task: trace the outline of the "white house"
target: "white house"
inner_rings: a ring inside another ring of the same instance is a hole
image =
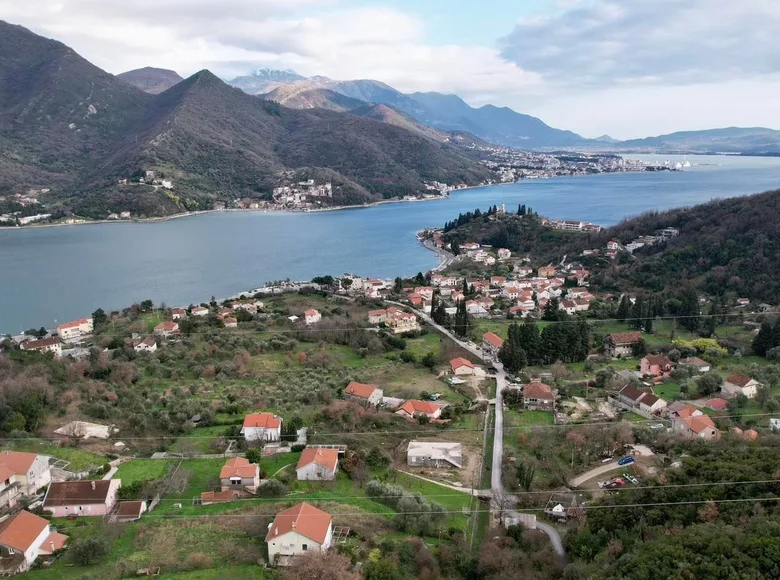
[[[331,481],[335,479],[338,468],[338,449],[314,448],[306,448],[302,452],[298,463],[296,467],[297,477],[298,480],[314,481]]]
[[[186,318],[187,314],[185,309],[181,308],[173,308],[171,311],[171,316],[172,320],[178,320]]]
[[[28,340],[21,343],[20,348],[23,350],[28,351],[51,352],[57,357],[61,356],[62,352],[62,343],[59,337],[51,337],[38,340]]]
[[[721,389],[723,394],[732,397],[741,394],[749,398],[756,398],[758,388],[763,385],[754,379],[738,373],[733,373],[726,378]]]
[[[471,362],[464,358],[458,357],[450,361],[450,364],[453,374],[457,376],[473,375],[475,370],[475,366]]]
[[[462,443],[411,441],[408,446],[407,453],[407,462],[409,466],[418,467],[452,468],[453,467],[460,469],[463,465],[462,452]]]
[[[92,333],[94,329],[93,320],[92,318],[83,318],[63,324],[57,326],[58,334],[63,340],[65,340],[78,337]]]
[[[151,337],[147,337],[147,338],[135,340],[133,343],[133,347],[136,352],[155,352],[157,349],[157,344],[155,340]]]
[[[26,511],[21,511],[0,523],[0,568],[5,576],[25,572],[31,568],[36,559],[40,556],[47,556],[62,548],[68,540],[68,536],[51,531],[49,521],[43,518]]]
[[[411,419],[421,416],[425,416],[431,420],[438,419],[441,414],[441,407],[433,403],[427,401],[413,400],[406,400],[395,412],[395,414]]]
[[[281,438],[282,418],[270,413],[254,413],[246,416],[240,433],[243,435],[246,441],[259,441],[264,442],[275,441],[279,441]]]
[[[228,460],[222,468],[220,472],[220,476],[221,492],[232,491],[242,496],[246,492],[251,493],[255,493],[260,484],[259,469],[259,465],[250,463],[248,459],[240,457],[235,457]]]
[[[771,430],[776,431],[780,431],[780,418],[770,418],[770,423],[769,421],[770,428]]]
[[[374,325],[385,323],[387,320],[388,315],[387,310],[383,309],[379,309],[377,310],[373,310],[368,312],[368,318],[369,324]]]
[[[366,403],[375,406],[381,404],[383,396],[383,390],[373,385],[354,382],[349,383],[344,393],[345,398],[356,400],[362,403]]]
[[[178,322],[170,321],[165,321],[158,324],[154,327],[154,333],[163,337],[167,338],[179,331],[179,326]]]
[[[3,450],[0,454],[0,508],[12,508],[16,506],[21,498],[35,495],[37,491],[51,482],[51,476],[48,457],[31,453]]]
[[[311,325],[319,322],[322,318],[321,314],[317,310],[313,309],[309,309],[304,312],[306,326],[307,325]]]
[[[499,260],[506,260],[510,258],[511,256],[511,251],[507,249],[503,248],[502,248],[497,251],[497,255]]]
[[[197,306],[192,308],[190,312],[192,316],[204,317],[208,315],[209,313],[209,309],[205,307],[201,306]]]
[[[270,526],[265,540],[268,548],[269,562],[283,564],[280,559],[312,552],[326,551],[331,545],[333,537],[333,524],[331,515],[305,502],[286,510],[279,512]]]

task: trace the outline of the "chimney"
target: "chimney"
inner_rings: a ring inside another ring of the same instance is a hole
[[[296,522],[294,519],[291,526],[294,531],[296,528]]]
[[[91,488],[93,491],[96,490],[96,483],[95,481],[91,481]]]

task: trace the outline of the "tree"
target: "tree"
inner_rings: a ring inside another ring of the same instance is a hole
[[[352,561],[347,557],[333,550],[323,552],[311,552],[298,557],[294,560],[292,565],[286,569],[283,576],[284,580],[361,580],[361,575],[353,571]]]
[[[458,303],[453,326],[453,330],[455,334],[461,337],[465,337],[468,336],[470,325],[470,318],[467,311],[466,305],[466,301],[463,300]]]
[[[95,327],[99,327],[107,323],[108,318],[105,312],[102,308],[98,308],[92,313],[93,323]]]
[[[700,324],[700,305],[698,293],[692,287],[683,292],[680,302],[680,325],[692,332],[696,332],[699,328]]]
[[[516,471],[518,486],[526,492],[531,490],[535,475],[535,469],[533,466],[523,463],[519,463],[517,466]]]
[[[720,390],[720,388],[723,383],[723,379],[718,373],[711,371],[698,378],[696,382],[698,394],[704,396],[712,394]]]
[[[625,321],[629,316],[631,308],[631,304],[630,299],[625,293],[621,298],[616,314],[616,318],[621,321]]]
[[[111,547],[108,540],[105,536],[89,536],[75,540],[69,549],[69,555],[77,564],[86,566],[99,560],[104,556],[109,553]]]
[[[768,351],[777,346],[775,329],[767,322],[763,322],[758,333],[754,338],[752,342],[752,348],[755,354],[759,356],[766,357]]]
[[[551,298],[547,303],[543,311],[542,320],[547,321],[557,321],[561,320],[565,317],[565,313],[561,311],[559,306],[559,302],[557,298]]]
[[[262,457],[262,453],[259,449],[251,448],[246,451],[246,458],[250,463],[255,464],[260,464]]]

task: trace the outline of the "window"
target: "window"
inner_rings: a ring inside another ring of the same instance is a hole
[[[302,544],[302,551],[307,551],[308,547],[308,545],[306,544]]]

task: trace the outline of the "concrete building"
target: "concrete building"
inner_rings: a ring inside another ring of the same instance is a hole
[[[350,382],[344,392],[345,398],[354,400],[374,406],[381,404],[383,396],[383,390],[373,385],[354,382]]]
[[[43,510],[51,513],[53,517],[82,516],[104,516],[110,513],[117,501],[118,490],[121,486],[121,480],[117,479],[108,480],[52,482],[44,499]]]
[[[305,502],[278,513],[270,526],[265,540],[268,548],[269,561],[273,564],[286,564],[285,558],[308,553],[326,551],[331,546],[333,539],[333,524],[331,515]]]
[[[302,452],[298,463],[296,467],[297,479],[303,481],[331,481],[335,479],[338,468],[338,450],[325,448],[306,448]]]
[[[456,468],[460,469],[463,465],[462,447],[461,443],[437,442],[411,441],[408,446],[407,453],[407,462],[410,467]]]
[[[243,435],[246,441],[255,441],[266,442],[279,441],[281,438],[282,418],[270,413],[253,413],[246,416],[240,433]]]

